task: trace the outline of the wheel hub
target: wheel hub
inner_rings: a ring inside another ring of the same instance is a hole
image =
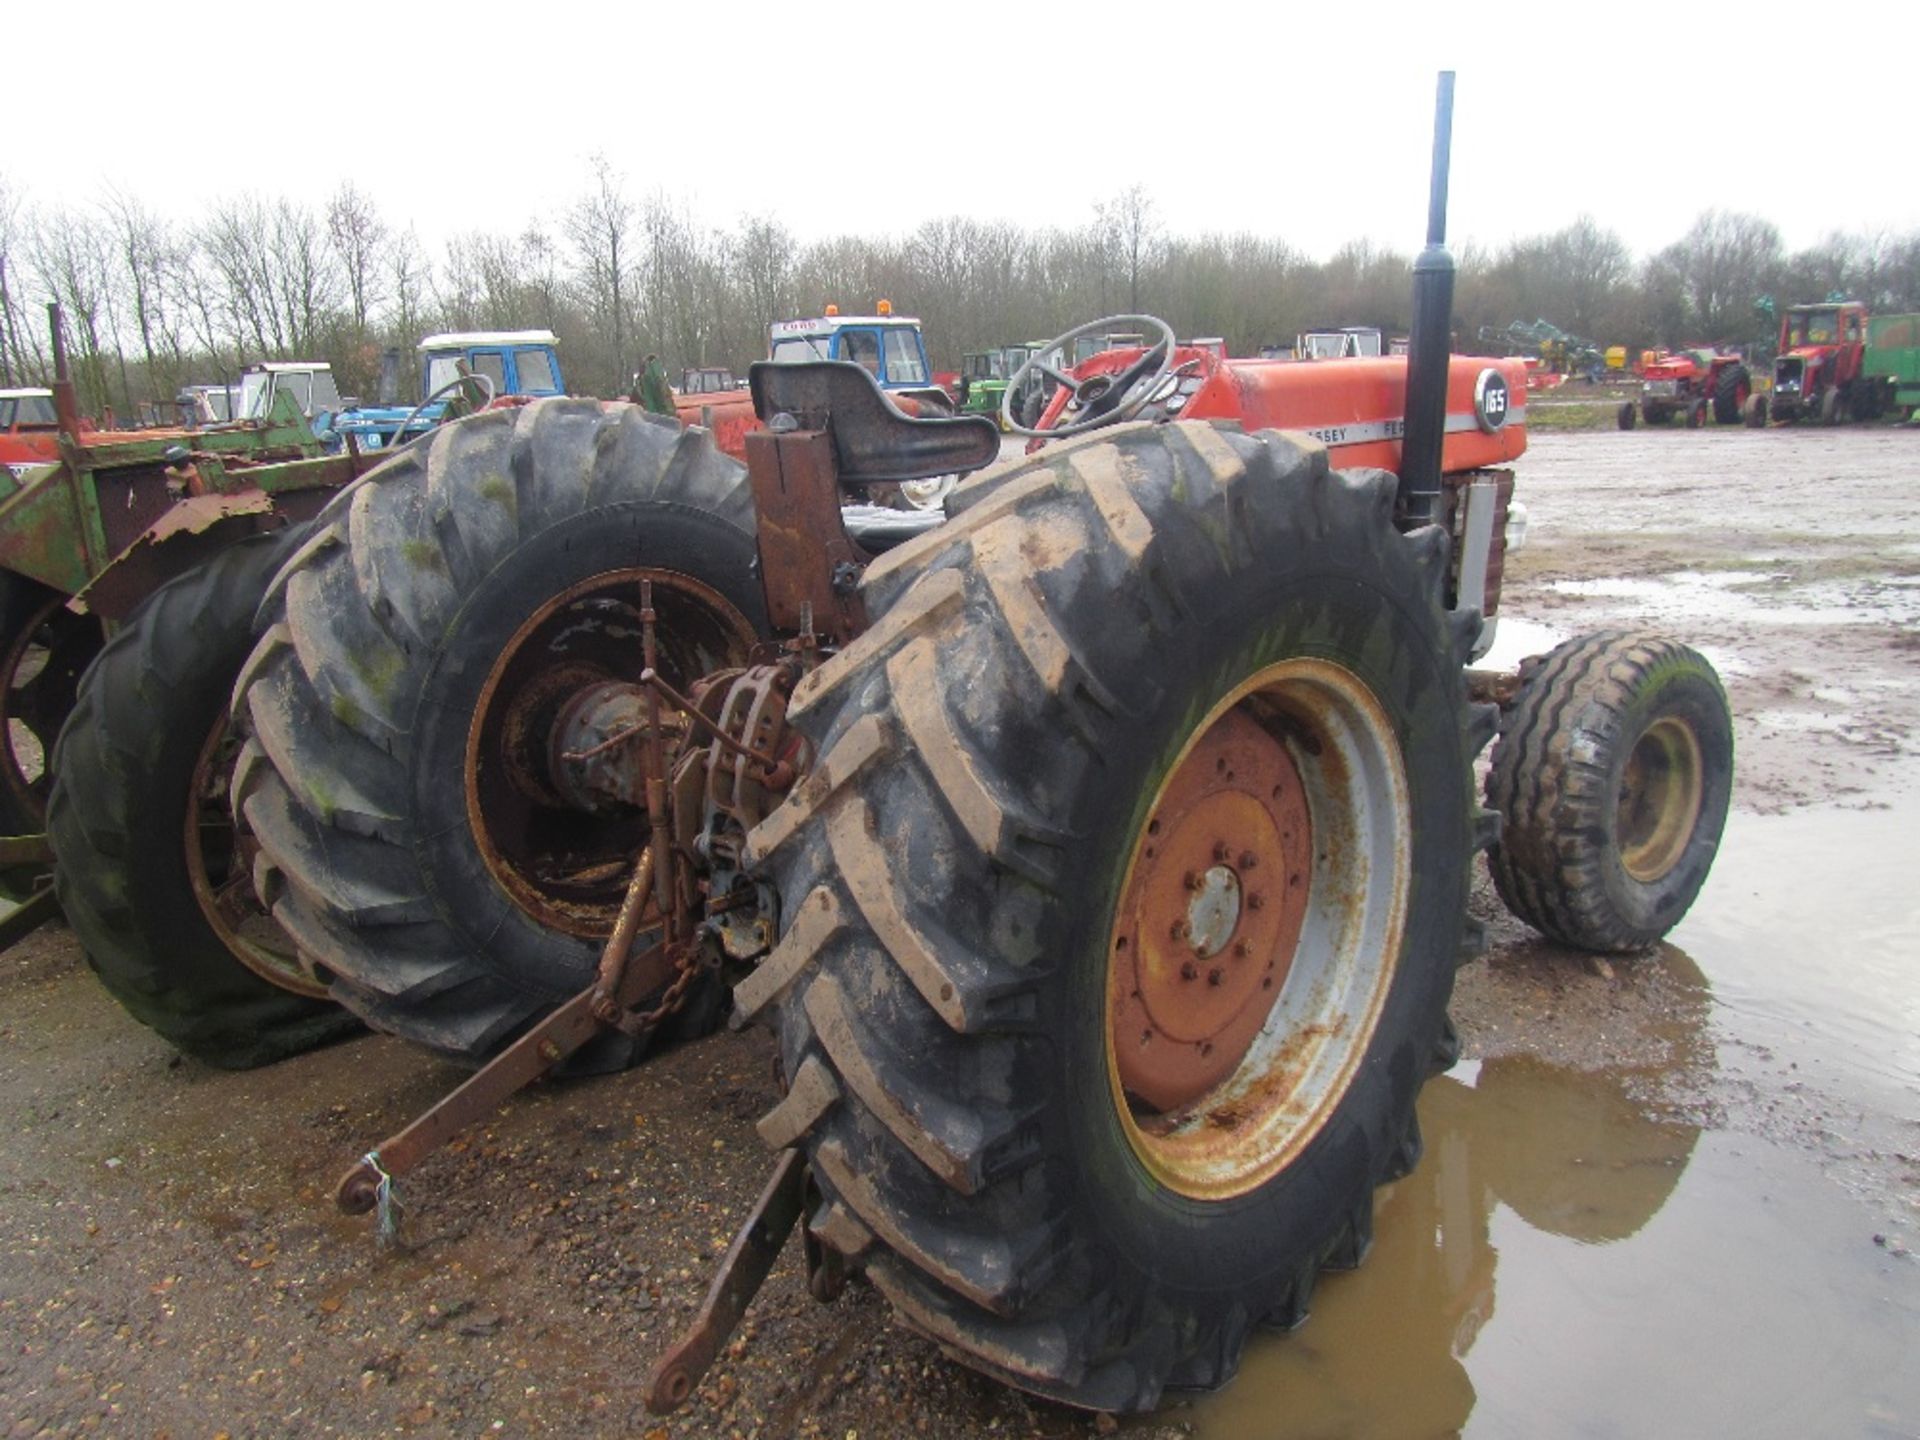
[[[1154,1111],[1170,1112],[1201,1097],[1237,1068],[1269,1013],[1276,990],[1285,980],[1306,909],[1311,822],[1299,773],[1282,744],[1247,715],[1234,711],[1209,730],[1171,776],[1154,811],[1122,903],[1115,943],[1114,1019],[1120,1080],[1130,1096]]]
[[[1704,796],[1704,770],[1699,741],[1690,726],[1675,717],[1663,717],[1647,729],[1628,754],[1615,818],[1622,866],[1634,880],[1647,885],[1669,874],[1685,852],[1698,823]]]
[[[1360,1072],[1398,969],[1411,882],[1412,814],[1402,750],[1391,720],[1365,680],[1338,663],[1304,656],[1274,662],[1242,681],[1193,726],[1135,830],[1107,938],[1107,1062],[1112,1103],[1135,1156],[1156,1182],[1191,1200],[1211,1200],[1246,1194],[1291,1162],[1325,1125]]]
[[[646,844],[648,824],[632,764],[636,737],[619,738],[642,713],[636,681],[642,669],[640,584],[650,581],[659,618],[661,674],[675,686],[744,661],[755,640],[751,625],[720,593],[679,572],[631,569],[591,576],[552,598],[524,623],[494,662],[470,724],[466,763],[468,816],[482,858],[495,881],[520,909],[542,926],[589,939],[609,933],[623,898],[633,856]],[[681,724],[678,715],[663,718],[663,728]]]

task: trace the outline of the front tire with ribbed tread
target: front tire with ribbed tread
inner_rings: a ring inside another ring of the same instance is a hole
[[[1456,1053],[1445,1011],[1456,966],[1479,938],[1465,916],[1469,863],[1495,823],[1474,802],[1471,757],[1493,734],[1493,707],[1467,705],[1460,671],[1478,619],[1442,610],[1445,535],[1393,528],[1394,478],[1383,472],[1330,473],[1323,449],[1272,431],[1250,437],[1200,424],[1131,424],[1057,446],[957,490],[948,524],[880,558],[863,581],[873,627],[799,687],[790,716],[820,755],[810,777],[749,838],[750,855],[779,887],[783,939],[734,995],[742,1015],[776,1015],[787,1095],[760,1125],[768,1144],[805,1146],[822,1199],[808,1219],[813,1235],[863,1269],[907,1321],[970,1366],[1025,1389],[1099,1411],[1150,1408],[1166,1386],[1214,1386],[1231,1377],[1251,1327],[1300,1321],[1318,1269],[1356,1264],[1368,1247],[1374,1187],[1407,1171],[1420,1152],[1412,1104],[1424,1077]],[[1253,676],[1296,658],[1342,666],[1389,716],[1413,824],[1404,928],[1385,998],[1330,1116],[1277,1171],[1228,1199],[1197,1199],[1156,1178],[1131,1145],[1109,1080],[1106,991],[1110,922],[1157,787],[1211,707]]]
[[[252,646],[254,617],[261,596],[294,537],[289,535],[245,539],[150,595],[112,638],[81,679],[74,708],[60,735],[47,814],[61,905],[102,983],[132,1015],[193,1057],[220,1068],[246,1069],[292,1056],[359,1028],[352,1016],[333,1003],[276,986],[242,962],[206,913],[213,895],[196,892],[187,853],[189,816],[199,815],[202,798],[195,790],[204,748],[216,726],[224,726],[233,681]]]
[[[313,537],[286,565],[263,607],[264,633],[234,696],[249,731],[233,790],[262,847],[263,884],[276,917],[329,979],[331,994],[372,1025],[467,1063],[480,1063],[593,980],[606,928],[563,927],[501,879],[500,844],[512,835],[477,834],[469,728],[490,701],[497,663],[546,607],[608,575],[655,574],[663,656],[677,652],[664,588],[675,576],[727,607],[685,658],[692,675],[744,662],[746,647],[707,643],[727,625],[765,635],[764,602],[754,568],[753,505],[742,467],[720,454],[706,430],[681,428],[628,404],[557,398],[483,412],[433,431],[360,480],[316,518]],[[598,665],[566,686],[639,676],[638,580],[611,598],[587,602],[612,616],[603,633],[622,636],[618,674]],[[575,1073],[619,1069],[643,1058],[653,1038],[605,1033],[569,1060]],[[561,845],[592,818],[554,803],[534,813]],[[683,1032],[712,1018],[718,982],[703,981],[678,1023]],[[531,647],[561,666],[576,642],[563,630]]]
[[[1651,634],[1608,630],[1578,637],[1521,666],[1522,687],[1505,711],[1487,782],[1487,802],[1504,817],[1500,838],[1488,855],[1497,892],[1513,915],[1550,937],[1580,949],[1621,954],[1650,947],[1679,922],[1698,894],[1717,851],[1732,789],[1733,733],[1725,692],[1709,661],[1687,646]],[[1677,736],[1689,783],[1671,792],[1689,820],[1672,837],[1660,862],[1637,874],[1623,851],[1623,827],[1630,827],[1643,770],[1634,768],[1635,749],[1664,734]]]

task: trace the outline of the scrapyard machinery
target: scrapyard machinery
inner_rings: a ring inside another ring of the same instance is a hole
[[[187,1051],[220,1064],[260,1063],[357,1027],[291,960],[292,947],[251,898],[251,848],[227,814],[228,772],[238,742],[228,739],[224,698],[252,645],[254,609],[304,521],[368,464],[350,455],[328,455],[285,392],[250,420],[203,430],[96,431],[79,417],[56,305],[51,308],[55,381],[46,394],[42,451],[0,476],[0,894],[15,905],[0,923],[0,947],[64,910],[99,976],[130,1011]]]
[[[1467,889],[1480,850],[1514,912],[1570,944],[1632,950],[1657,940],[1693,900],[1716,847],[1730,787],[1731,729],[1718,679],[1690,649],[1641,634],[1580,637],[1504,682],[1469,672],[1497,613],[1515,460],[1525,447],[1522,364],[1448,356],[1452,269],[1443,241],[1450,76],[1443,76],[1428,249],[1418,259],[1412,356],[1296,364],[1221,359],[1146,316],[1105,318],[1050,341],[1027,363],[1059,388],[1036,424],[1001,423],[1046,444],[1007,464],[985,417],[909,418],[857,364],[756,365],[744,471],[710,439],[629,406],[559,398],[471,416],[406,447],[325,505],[267,590],[260,637],[235,690],[234,810],[256,849],[250,877],[316,986],[371,1023],[483,1066],[462,1088],[350,1169],[338,1197],[353,1212],[386,1208],[396,1180],[435,1145],[537,1073],[611,1069],[731,1013],[774,1030],[782,1094],[759,1128],[780,1159],[689,1335],[657,1367],[650,1402],[683,1402],[797,1224],[822,1299],[855,1272],[964,1363],[1032,1391],[1105,1411],[1152,1406],[1164,1388],[1224,1382],[1253,1326],[1299,1322],[1321,1267],[1357,1264],[1369,1246],[1374,1188],[1417,1163],[1416,1094],[1457,1049],[1446,1011],[1456,968],[1478,945]],[[972,471],[935,512],[842,509],[865,488]],[[1084,332],[1144,337],[1066,372],[1052,365]],[[1483,808],[1473,758],[1500,731]]]

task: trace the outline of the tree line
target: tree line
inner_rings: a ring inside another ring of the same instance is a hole
[[[1094,208],[1085,225],[1047,228],[953,216],[930,220],[904,236],[845,235],[804,244],[774,216],[747,216],[728,229],[703,223],[670,196],[642,194],[604,157],[592,160],[583,192],[551,222],[533,217],[520,230],[458,233],[431,254],[411,224],[386,213],[350,182],[318,206],[248,192],[215,200],[195,219],[170,220],[115,189],[81,205],[41,206],[0,175],[0,385],[45,384],[52,369],[44,303],[60,303],[83,408],[131,414],[191,383],[218,383],[260,359],[329,360],[344,394],[374,395],[383,350],[394,346],[409,365],[420,337],[439,330],[546,328],[557,333],[571,390],[608,395],[625,392],[645,353],[658,353],[669,368],[723,364],[739,372],[764,353],[771,322],[819,313],[827,302],[858,314],[883,297],[922,319],[937,368],[956,368],[963,352],[1047,337],[1086,319],[1123,311],[1161,314],[1184,336],[1222,336],[1231,355],[1253,354],[1314,326],[1369,325],[1404,334],[1410,322],[1409,254],[1359,239],[1318,260],[1271,234],[1179,234],[1139,185]],[[1920,311],[1920,235],[1837,231],[1812,248],[1790,253],[1773,223],[1755,215],[1708,209],[1675,242],[1637,257],[1616,232],[1587,215],[1554,232],[1459,252],[1454,323],[1461,348],[1480,348],[1480,335],[1539,318],[1600,345],[1767,344],[1774,330],[1764,304],[1854,297],[1877,311]]]

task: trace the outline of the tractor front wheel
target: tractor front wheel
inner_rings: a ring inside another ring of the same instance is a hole
[[[641,585],[651,585],[663,677],[683,690],[699,677],[743,663],[766,629],[744,470],[715,449],[709,433],[660,422],[636,406],[560,398],[475,414],[410,445],[332,502],[262,608],[267,625],[235,696],[250,733],[234,778],[235,802],[258,836],[273,911],[341,1002],[372,1025],[475,1064],[590,983],[648,830],[645,810],[631,803],[582,804],[565,785],[555,742],[568,701],[596,685],[636,681],[643,670]],[[577,1071],[617,1068],[641,1059],[651,1038],[605,1034],[569,1061]],[[723,997],[717,984],[704,984],[680,1024],[697,1028]]]
[[[1568,641],[1543,658],[1523,665],[1521,690],[1504,715],[1487,785],[1488,802],[1504,816],[1501,837],[1488,856],[1495,886],[1511,913],[1556,940],[1592,951],[1627,952],[1652,946],[1683,917],[1704,882],[1718,846],[1732,790],[1733,729],[1724,691],[1711,665],[1694,650],[1671,641],[1633,632],[1602,632]]]
[[[1742,408],[1743,421],[1748,428],[1765,428],[1769,418],[1769,404],[1766,394],[1752,393],[1747,398]]]
[[[142,603],[86,672],[56,753],[48,823],[56,858],[56,889],[91,966],[127,1011],[187,1053],[218,1068],[243,1069],[285,1058],[358,1027],[302,969],[292,943],[266,915],[253,890],[252,843],[229,809],[228,783],[237,742],[228,735],[227,708],[233,682],[252,645],[254,612],[289,544],[287,537],[263,536],[238,542],[206,564],[171,581]]]
[[[1492,820],[1477,815],[1470,765],[1494,718],[1467,705],[1461,667],[1478,625],[1442,609],[1445,533],[1395,529],[1392,474],[1329,472],[1324,453],[1289,436],[1180,424],[1121,426],[955,492],[952,521],[876,561],[863,583],[874,627],[800,686],[790,715],[820,754],[813,776],[749,836],[750,855],[779,887],[783,940],[734,994],[743,1013],[775,1012],[788,1093],[760,1127],[769,1144],[804,1146],[821,1199],[807,1221],[814,1237],[864,1270],[907,1322],[977,1369],[1025,1389],[1102,1411],[1147,1408],[1166,1386],[1213,1386],[1231,1377],[1252,1327],[1301,1321],[1319,1269],[1356,1265],[1369,1246],[1374,1187],[1408,1170],[1420,1151],[1413,1104],[1425,1076],[1453,1054],[1445,1010],[1467,933],[1468,867]]]
[[[1622,404],[1619,408],[1617,414],[1617,425],[1620,430],[1630,431],[1635,428],[1637,417],[1637,410],[1633,402],[1629,401]]]

